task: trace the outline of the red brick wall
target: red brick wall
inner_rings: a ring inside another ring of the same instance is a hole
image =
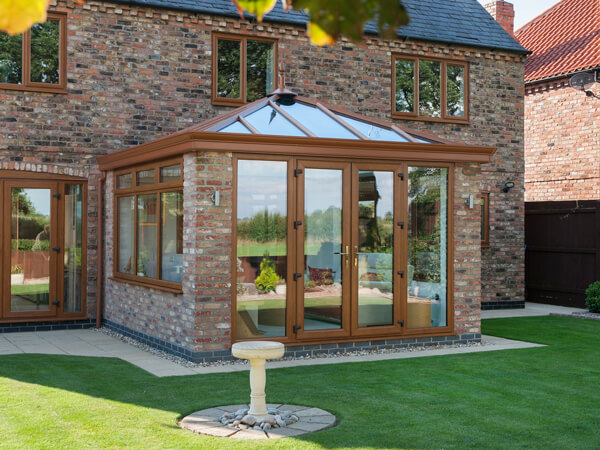
[[[483,5],[490,14],[502,27],[506,31],[514,37],[514,21],[515,15],[514,8],[513,4],[508,2],[502,1],[496,1]]]
[[[390,120],[391,52],[470,61],[470,124],[456,124],[394,120],[402,126],[431,131],[447,140],[498,147],[492,163],[464,178],[464,184],[456,185],[457,209],[469,194],[477,195],[482,190],[490,190],[490,247],[482,252],[481,293],[478,286],[479,264],[473,236],[465,238],[469,243],[454,254],[462,270],[455,273],[455,286],[469,287],[464,296],[472,302],[483,300],[523,300],[523,57],[512,53],[413,41],[387,41],[369,37],[359,46],[342,40],[333,47],[317,48],[309,45],[303,28],[289,25],[241,23],[236,19],[111,4],[91,0],[80,6],[62,3],[51,8],[68,12],[68,95],[1,91],[0,162],[21,160],[59,165],[70,168],[87,167],[93,172],[95,155],[111,152],[166,135],[230,109],[210,105],[211,73],[211,35],[213,31],[242,32],[278,38],[280,61],[286,65],[286,84],[301,95],[321,99],[367,116]],[[125,309],[114,282],[106,281],[106,315],[137,323],[172,341],[181,332],[187,348],[219,344],[228,336],[228,286],[206,295],[220,303],[203,302],[200,287],[190,287],[181,297],[130,287],[123,291],[129,296],[129,313]],[[110,195],[106,200],[106,277],[112,273]],[[193,331],[196,323],[214,321],[219,331],[209,338]],[[156,311],[154,315],[135,307],[145,291]],[[501,193],[501,188],[508,179],[518,185],[508,194]],[[473,221],[478,221],[478,208],[465,214]],[[198,204],[206,200],[204,191],[198,186]],[[199,271],[190,285],[208,275]],[[194,164],[200,167],[205,156],[198,155]],[[186,179],[199,181],[187,170]],[[223,284],[225,275],[220,273],[217,283]],[[217,233],[204,226],[203,233]],[[229,249],[224,246],[222,256],[227,257]],[[93,219],[95,212],[92,207],[88,215]],[[216,214],[226,219],[225,210]],[[226,167],[224,162],[209,165]],[[200,259],[189,263],[200,265]]]
[[[525,153],[526,162],[525,171],[526,201],[555,201],[600,199],[600,117],[600,100],[586,96],[584,92],[575,90],[569,87],[567,79],[554,82],[535,85],[528,87],[525,99]]]

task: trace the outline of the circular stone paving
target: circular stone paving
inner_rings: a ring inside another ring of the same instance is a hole
[[[246,409],[250,405],[242,404],[215,407],[195,412],[185,417],[178,423],[180,427],[196,433],[220,437],[226,437],[238,439],[273,439],[297,436],[322,430],[334,426],[336,422],[336,417],[327,411],[317,408],[284,404],[268,404],[267,407],[289,412],[298,418],[298,421],[283,427],[272,428],[266,431],[251,429],[239,429],[227,424],[220,423],[221,417],[226,413],[231,413],[241,409]]]

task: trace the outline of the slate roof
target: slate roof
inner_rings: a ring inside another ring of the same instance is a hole
[[[532,51],[525,64],[525,83],[538,80],[568,75],[572,73],[600,67],[600,0],[563,0],[518,30],[516,36],[523,46]]]
[[[499,49],[525,53],[525,49],[508,34],[489,14],[477,0],[401,0],[407,9],[411,21],[409,25],[398,29],[399,37],[495,49]],[[116,3],[134,4],[176,10],[180,10],[224,16],[239,17],[237,10],[230,0],[112,0]],[[264,19],[265,21],[303,25],[307,23],[308,17],[305,13],[298,11],[284,11],[279,0],[277,5]],[[374,23],[369,23],[365,28],[366,33],[377,34],[377,29]]]

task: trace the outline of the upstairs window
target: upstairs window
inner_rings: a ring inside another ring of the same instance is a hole
[[[214,34],[213,39],[213,71],[212,98],[213,104],[230,105],[240,105],[263,98],[274,89],[276,73],[276,64],[277,54],[276,41],[271,39],[219,34]]]
[[[422,120],[460,122],[468,122],[468,63],[419,58],[395,55],[392,60],[393,82],[392,116],[399,118],[412,118]]]
[[[8,89],[50,92],[64,92],[66,88],[66,16],[62,14],[48,13],[48,20],[44,23],[33,25],[30,30],[22,34],[12,36],[0,31],[0,89]]]

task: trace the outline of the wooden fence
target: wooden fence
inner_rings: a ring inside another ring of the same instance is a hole
[[[593,282],[600,279],[600,201],[591,200],[587,201],[543,202],[528,202],[525,209],[526,277],[527,301],[575,307],[585,307],[585,289]]]

